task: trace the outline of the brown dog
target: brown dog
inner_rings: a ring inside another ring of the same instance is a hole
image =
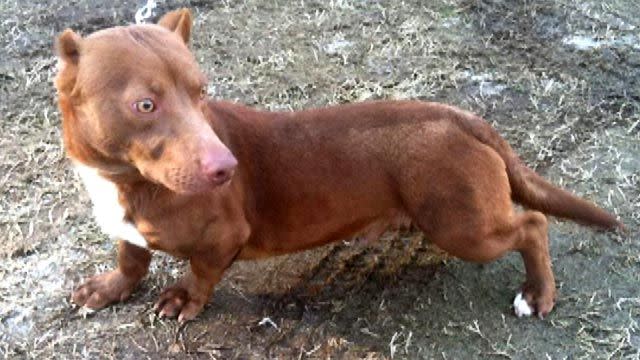
[[[511,251],[521,252],[526,270],[526,280],[514,303],[516,315],[547,315],[554,305],[555,287],[550,261],[545,213],[606,228],[623,227],[619,221],[598,207],[550,184],[524,165],[504,140],[481,118],[442,104],[407,101],[353,104],[298,112],[262,112],[239,105],[206,100],[205,78],[187,47],[191,28],[191,15],[187,9],[166,14],[157,25],[138,25],[101,30],[83,39],[68,29],[59,37],[57,45],[61,66],[56,81],[63,121],[65,148],[79,171],[93,202],[96,219],[106,233],[119,240],[118,269],[89,279],[73,293],[73,302],[95,309],[126,299],[147,272],[153,248],[190,261],[190,270],[175,286],[165,289],[155,307],[160,314],[192,320],[202,309],[225,271],[236,259],[254,259],[304,250],[364,232],[371,242],[391,225],[409,219],[435,244],[452,255],[473,262],[489,262]],[[512,199],[532,209],[515,214]]]

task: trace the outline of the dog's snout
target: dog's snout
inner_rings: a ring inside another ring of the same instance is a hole
[[[228,151],[220,152],[222,151],[212,151],[203,156],[201,160],[202,171],[204,176],[215,185],[221,185],[230,180],[237,165],[237,159]]]

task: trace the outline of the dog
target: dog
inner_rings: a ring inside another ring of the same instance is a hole
[[[152,250],[160,250],[190,262],[190,270],[174,285],[164,290],[154,308],[160,316],[177,317],[181,321],[193,319],[201,312],[227,268],[236,260],[257,259],[305,250],[362,233],[366,242],[374,241],[392,225],[411,223],[442,250],[466,261],[486,263],[514,250],[521,253],[527,276],[513,303],[516,316],[547,316],[555,304],[556,286],[550,263],[546,214],[606,229],[621,229],[624,225],[608,212],[545,181],[519,159],[508,143],[482,118],[448,105],[416,101],[382,101],[351,104],[293,112],[264,112],[238,104],[207,99],[207,81],[188,47],[192,24],[191,11],[183,9],[167,13],[157,23],[109,28],[83,38],[68,28],[58,37],[56,45],[60,65],[55,81],[62,118],[64,147],[91,197],[95,219],[105,233],[118,241],[117,269],[88,279],[72,293],[72,302],[95,310],[128,298],[148,271]],[[513,201],[526,206],[522,212],[514,211]]]

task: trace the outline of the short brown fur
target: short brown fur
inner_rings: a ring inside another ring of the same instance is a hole
[[[197,91],[205,81],[186,45],[191,29],[191,15],[186,9],[166,14],[159,24],[108,29],[82,39],[69,29],[59,37],[58,51],[62,66],[56,80],[63,123],[65,146],[70,159],[98,169],[101,175],[116,184],[127,218],[147,240],[149,247],[189,260],[192,269],[174,286],[164,291],[155,307],[163,315],[192,319],[199,313],[228,266],[237,259],[254,259],[304,250],[362,233],[367,241],[374,241],[391,225],[405,224],[410,219],[433,243],[453,255],[469,261],[489,262],[513,250],[522,254],[527,276],[522,289],[527,302],[543,317],[554,307],[555,285],[550,262],[545,213],[605,228],[622,227],[619,221],[596,206],[548,183],[521,162],[508,144],[483,119],[447,105],[410,101],[387,101],[353,104],[294,112],[266,112],[227,102],[198,99]],[[91,279],[73,293],[75,303],[97,309],[126,298],[146,273],[151,255],[149,251],[120,241],[118,269]],[[225,185],[212,185],[201,172],[209,156],[214,167],[231,153],[239,164]],[[128,103],[149,95],[157,102],[157,111],[150,116],[130,112]],[[532,209],[519,213],[513,211],[512,199]]]

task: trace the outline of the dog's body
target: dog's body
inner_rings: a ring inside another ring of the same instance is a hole
[[[146,273],[151,256],[145,248],[161,250],[190,261],[191,271],[175,286],[164,291],[156,308],[163,314],[190,320],[200,312],[226,268],[237,259],[254,259],[304,250],[361,233],[368,242],[378,238],[389,226],[411,222],[421,229],[429,240],[450,254],[470,261],[489,262],[512,250],[522,253],[528,277],[514,304],[518,316],[537,312],[542,318],[554,307],[555,285],[549,258],[546,219],[541,212],[607,228],[622,227],[614,217],[591,204],[549,184],[521,163],[508,144],[481,118],[442,104],[406,101],[353,104],[298,112],[263,112],[235,104],[198,99],[197,92],[203,81],[185,44],[190,34],[190,15],[186,10],[167,14],[158,25],[109,29],[82,40],[69,30],[60,37],[58,46],[63,66],[57,79],[67,152],[77,164],[94,201],[95,213],[105,231],[120,240],[118,270],[91,278],[74,293],[74,302],[96,309],[126,298]],[[514,213],[511,198],[534,210]],[[112,69],[104,58],[106,50],[118,55]],[[153,62],[142,69],[132,59]],[[133,104],[131,109],[120,108],[119,102]]]

